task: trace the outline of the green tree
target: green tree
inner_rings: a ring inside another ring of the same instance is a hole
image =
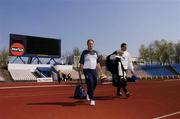
[[[77,47],[73,49],[73,55],[72,53],[74,67],[77,68],[79,67],[79,63],[81,52],[79,49],[79,47],[78,49]]]
[[[79,49],[79,47],[78,49],[77,47],[73,49],[73,56],[80,56],[81,52]]]
[[[154,47],[152,43],[148,46],[147,53],[148,57],[151,64],[153,63],[155,51],[154,53]]]
[[[161,52],[162,50],[160,41],[156,40],[155,40],[153,44],[154,48],[154,53],[155,51],[154,56],[154,60],[161,63]]]
[[[149,56],[148,49],[144,46],[146,45],[141,45],[139,50],[140,58],[140,59],[144,59],[142,60],[146,62],[146,63],[149,62],[148,58],[149,60]]]
[[[140,53],[140,57],[151,63],[153,63],[153,61],[159,62],[159,63],[163,64],[167,63],[169,64],[173,61],[171,61],[173,56],[175,55],[175,51],[178,52],[175,49],[174,44],[171,42],[166,41],[168,40],[163,39],[162,40],[158,41],[160,40],[156,40],[152,43],[148,45],[148,48],[147,48],[143,45],[142,44],[139,51]],[[177,54],[176,54],[177,56],[179,55]],[[177,50],[177,47],[176,48]]]
[[[3,49],[2,53],[1,51],[0,62],[0,67],[5,68],[7,68],[8,61],[9,51],[7,49]]]
[[[171,57],[172,56],[175,54],[175,50],[174,45],[172,42],[168,42],[167,40],[163,39],[160,41],[156,41],[154,42],[155,54],[155,59],[161,63],[162,64],[168,63],[169,65]]]
[[[180,63],[180,41],[177,42],[179,43],[175,44],[175,61],[176,63]]]

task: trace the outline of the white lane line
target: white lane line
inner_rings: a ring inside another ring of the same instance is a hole
[[[45,87],[43,88],[50,87],[69,87],[78,85],[76,84],[61,84],[59,85],[45,85],[35,86],[37,85],[31,86],[14,86],[4,87],[0,87],[0,90],[7,89],[17,89],[30,88],[41,88]],[[106,82],[108,83],[104,82],[102,85],[110,84],[111,82],[110,83]],[[87,84],[82,84],[85,85]]]
[[[180,81],[180,79],[169,79],[167,80],[163,80],[166,81]]]
[[[16,86],[4,87],[0,87],[0,90],[5,89],[16,89],[29,88],[39,88],[46,87],[44,88],[49,87],[59,87],[66,86],[64,87],[73,86],[75,85],[42,85],[40,86]]]
[[[160,119],[168,117],[175,115],[180,114],[180,111],[177,112],[165,115],[158,117],[152,118],[155,119]]]
[[[26,97],[33,97],[46,96],[52,96],[56,95],[54,96],[61,95],[69,95],[72,93],[66,93],[62,92],[52,93],[48,94],[50,93],[43,92],[42,94],[35,94],[29,93],[25,94],[21,94],[7,95],[0,95],[0,98],[13,98]]]
[[[64,95],[64,93],[52,93],[54,94],[50,93],[52,94],[28,94],[14,95],[0,95],[0,98],[12,98],[25,97],[32,97],[45,96],[59,95]]]

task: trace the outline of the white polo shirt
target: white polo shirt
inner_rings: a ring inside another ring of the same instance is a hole
[[[79,63],[82,64],[83,64],[83,69],[96,69],[97,62],[98,64],[99,62],[98,55],[96,51],[94,50],[89,51],[91,50],[84,50],[81,55]]]

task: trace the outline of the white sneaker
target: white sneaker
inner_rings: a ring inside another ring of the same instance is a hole
[[[91,100],[90,103],[91,106],[95,106],[95,100]]]
[[[85,100],[90,101],[89,95],[87,93],[86,98],[87,99]]]

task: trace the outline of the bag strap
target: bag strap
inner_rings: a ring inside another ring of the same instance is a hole
[[[82,78],[80,73],[79,75],[78,84],[82,84],[80,85],[84,84],[82,82]]]

